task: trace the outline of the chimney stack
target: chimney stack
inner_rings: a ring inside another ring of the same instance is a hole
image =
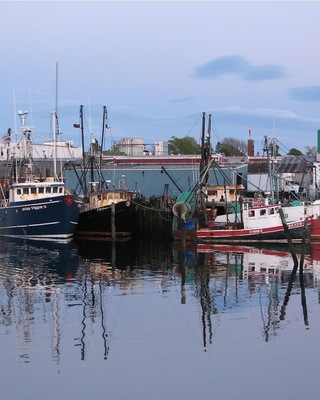
[[[251,139],[251,129],[249,129],[249,137],[248,141],[247,148],[248,157],[254,157],[254,141],[255,140]]]

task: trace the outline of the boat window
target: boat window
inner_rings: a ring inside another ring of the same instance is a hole
[[[34,187],[32,187],[31,190],[31,194],[36,194],[37,192],[36,188]]]
[[[266,209],[261,209],[260,212],[260,216],[266,215]]]
[[[230,189],[229,192],[230,195],[234,195],[235,191],[234,189]]]
[[[217,194],[217,190],[208,189],[207,193],[208,195],[212,195],[216,196]]]
[[[58,188],[57,187],[53,187],[53,193],[58,193]]]
[[[38,188],[39,190],[39,194],[43,194],[44,192],[44,187],[40,187]]]
[[[63,193],[63,187],[59,187],[59,193]]]
[[[98,200],[100,201],[102,197],[101,194],[98,194],[97,197]]]
[[[254,210],[250,210],[249,213],[249,217],[254,217],[255,215],[255,211]]]
[[[46,193],[51,193],[51,187],[46,187]]]
[[[269,215],[273,215],[274,213],[274,208],[270,208],[269,210],[268,208],[268,213]]]
[[[21,195],[21,189],[19,187],[17,190],[17,195]]]
[[[23,194],[29,194],[29,190],[28,189],[30,188],[23,188]]]

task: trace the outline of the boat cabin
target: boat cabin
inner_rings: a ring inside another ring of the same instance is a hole
[[[124,191],[119,190],[119,191],[114,190],[116,191],[110,190],[112,191],[103,191],[91,193],[89,196],[89,207],[90,209],[94,209],[102,207],[106,207],[111,206],[112,203],[127,202],[127,201],[131,202],[132,198],[132,192]]]
[[[47,181],[39,182],[32,182],[18,183],[14,184],[10,187],[9,194],[9,202],[17,202],[33,200],[50,197],[60,196],[65,194],[65,186],[63,182],[49,182]]]

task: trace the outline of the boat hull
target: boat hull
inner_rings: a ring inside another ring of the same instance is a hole
[[[320,217],[313,219],[311,229],[311,242],[314,243],[320,243]]]
[[[243,243],[260,242],[279,243],[289,241],[282,225],[276,226],[266,228],[254,229],[232,229],[228,230],[218,229],[201,229],[196,232],[197,241],[200,243],[215,243],[219,242],[232,243]],[[288,233],[293,243],[294,242],[302,242],[305,229],[305,221],[297,221],[287,224],[288,229]]]
[[[77,225],[80,209],[80,203],[74,195],[62,195],[46,199],[38,199],[27,201],[15,202],[7,207],[0,207],[0,236],[24,237],[37,238],[42,238],[63,239],[72,237]]]
[[[116,236],[114,237],[120,238],[131,237],[133,231],[134,217],[134,204],[123,201],[114,204],[114,213],[111,205],[81,212],[79,216],[78,225],[75,234],[81,236],[108,237]]]

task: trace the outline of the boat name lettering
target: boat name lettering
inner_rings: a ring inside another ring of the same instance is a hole
[[[24,207],[23,206],[22,211],[26,211],[39,210],[47,208],[46,205],[37,205],[39,206]]]
[[[255,230],[250,230],[250,234],[257,234],[261,233],[261,230],[259,229],[253,229]]]

